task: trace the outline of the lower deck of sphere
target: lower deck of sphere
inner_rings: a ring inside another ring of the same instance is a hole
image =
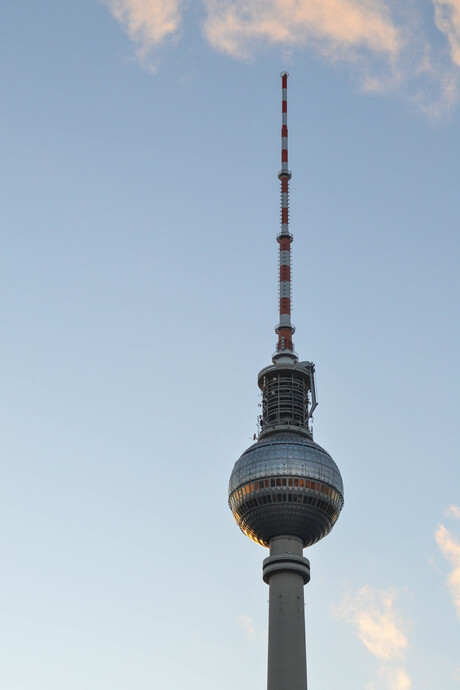
[[[229,498],[229,504],[236,520],[242,530],[252,539],[263,545],[268,546],[270,538],[281,532],[292,534],[301,538],[306,546],[314,543],[327,534],[332,528],[339,516],[343,503],[343,496],[327,484],[305,477],[279,476],[264,478],[249,482],[233,491]]]

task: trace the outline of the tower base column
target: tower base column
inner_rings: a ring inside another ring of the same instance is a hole
[[[310,565],[308,559],[303,557],[303,544],[300,538],[286,535],[273,537],[270,543],[270,556],[263,561],[263,579],[269,586],[269,612],[268,671],[267,690],[307,690],[304,597],[303,587],[310,579]]]

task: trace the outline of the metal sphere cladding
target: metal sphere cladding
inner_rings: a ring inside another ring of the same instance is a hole
[[[265,436],[246,450],[235,464],[229,483],[229,505],[236,521],[243,532],[253,540],[268,547],[271,538],[282,534],[298,536],[306,547],[313,544],[328,534],[337,520],[343,505],[343,483],[338,467],[329,454],[311,439],[300,433],[279,431]]]

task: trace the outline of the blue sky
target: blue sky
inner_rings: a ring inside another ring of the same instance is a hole
[[[396,3],[374,0],[234,1],[118,0],[69,2],[12,2],[4,9],[1,33],[1,191],[2,370],[1,559],[2,622],[0,652],[0,686],[6,690],[163,690],[265,687],[268,591],[260,573],[266,551],[239,533],[227,505],[227,483],[234,463],[252,440],[258,411],[257,372],[269,363],[275,346],[277,243],[279,217],[280,71],[288,69],[293,269],[293,318],[297,353],[316,363],[319,406],[315,414],[315,438],[337,461],[345,482],[345,508],[331,536],[308,550],[313,577],[306,589],[309,687],[349,690],[454,690],[460,687],[460,531],[458,394],[459,286],[460,3],[456,0]]]

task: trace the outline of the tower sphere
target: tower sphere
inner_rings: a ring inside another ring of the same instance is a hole
[[[268,547],[271,539],[281,535],[299,536],[305,547],[313,544],[328,534],[337,520],[343,505],[343,482],[338,467],[330,455],[320,446],[304,434],[290,432],[276,432],[262,438],[245,451],[234,466],[229,483],[229,505],[236,521],[243,532],[253,540]]]

